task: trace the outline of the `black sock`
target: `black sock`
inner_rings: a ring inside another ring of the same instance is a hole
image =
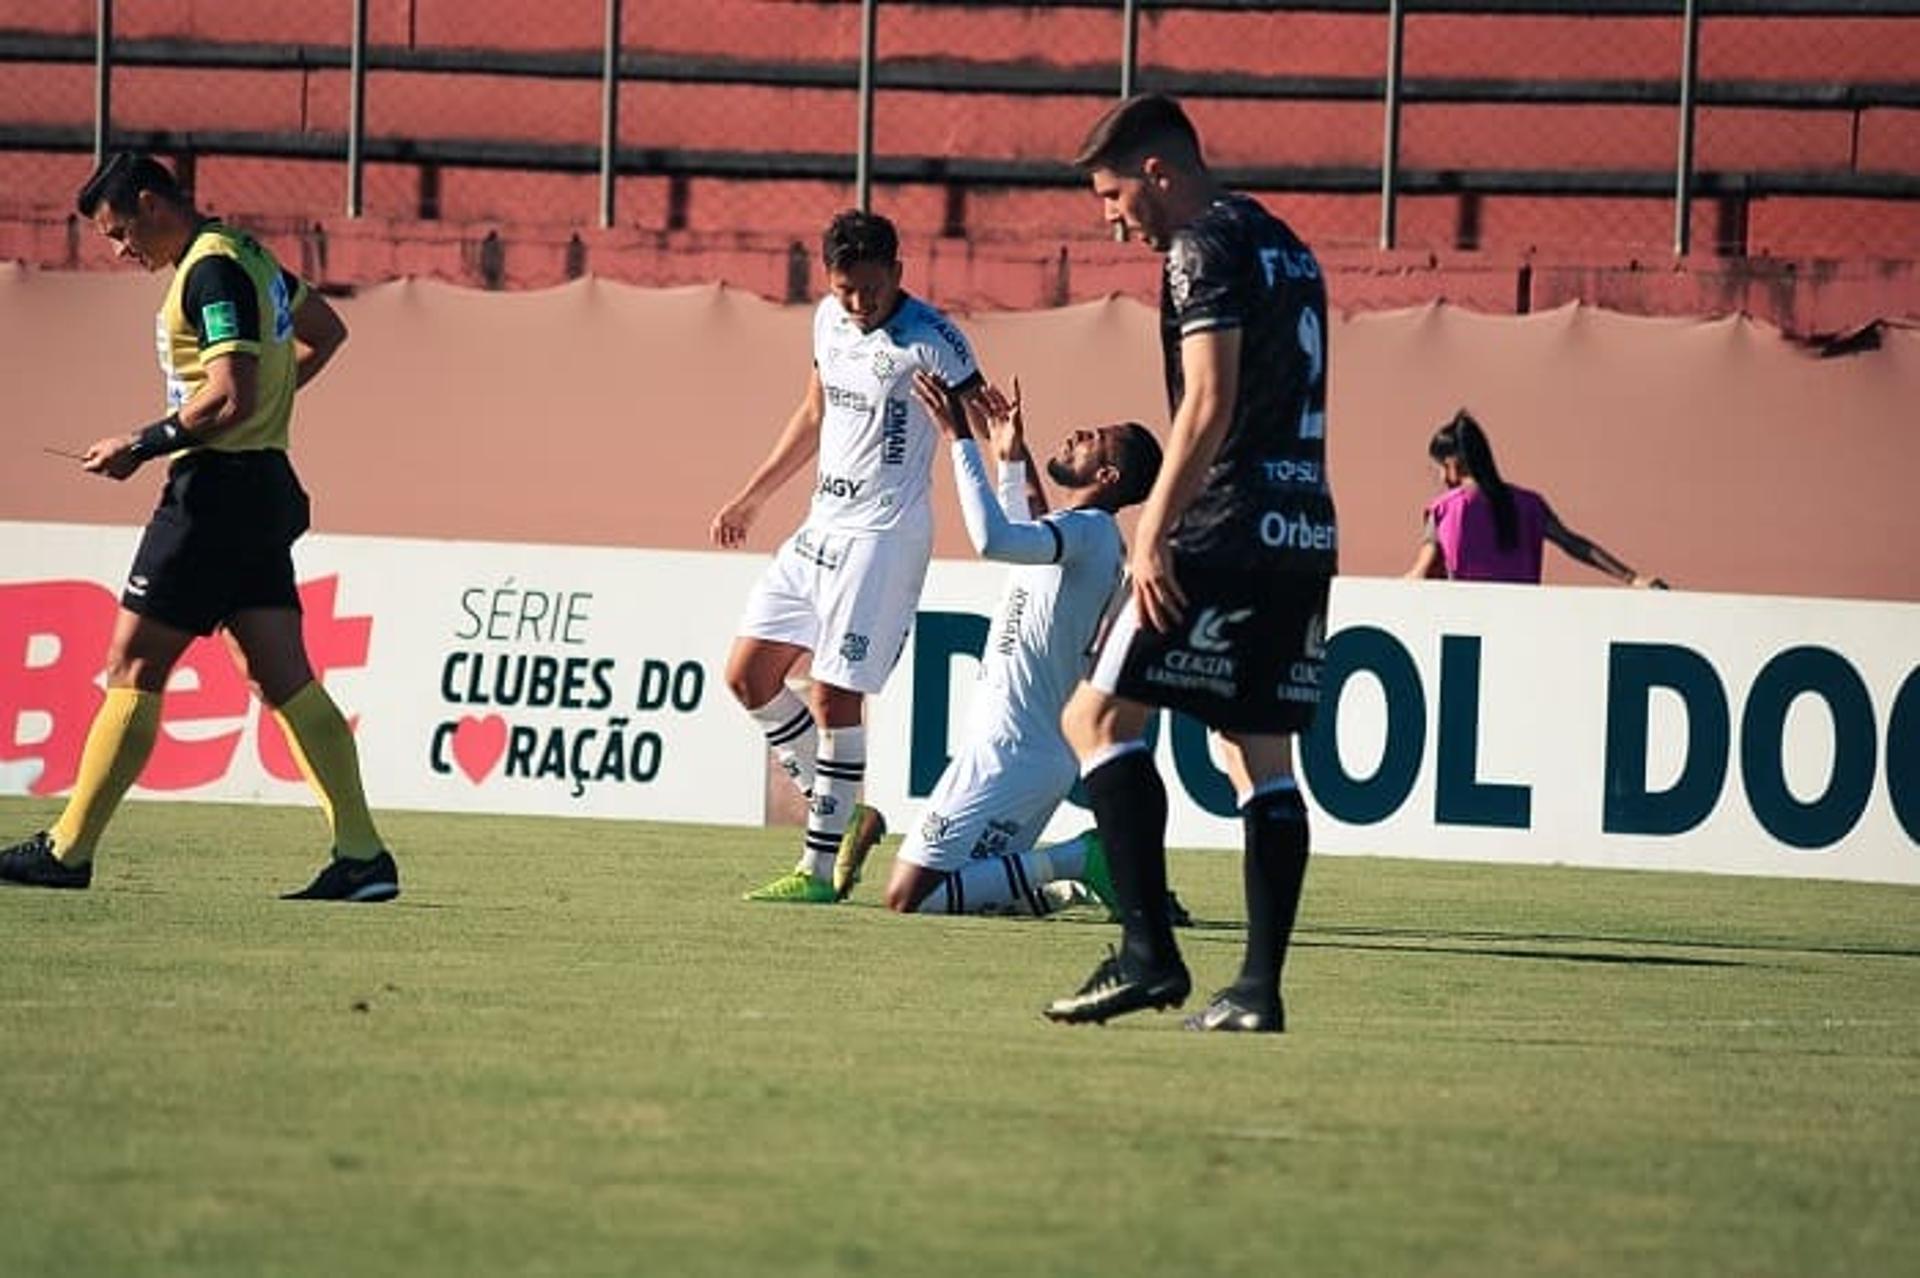
[[[1308,814],[1298,789],[1288,787],[1257,794],[1242,810],[1245,834],[1243,874],[1248,917],[1247,947],[1241,974],[1234,987],[1244,993],[1260,997],[1276,994],[1300,898],[1308,854]]]
[[[1086,775],[1085,783],[1105,850],[1121,917],[1124,949],[1137,961],[1153,967],[1163,967],[1180,961],[1166,905],[1165,831],[1168,811],[1166,790],[1149,752],[1133,750],[1105,762]]]

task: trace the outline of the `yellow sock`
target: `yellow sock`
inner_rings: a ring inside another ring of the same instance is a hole
[[[122,798],[141,772],[156,740],[162,700],[160,693],[128,688],[109,688],[86,738],[76,781],[64,811],[50,830],[56,858],[71,867],[91,863],[97,842]]]
[[[355,742],[344,717],[318,680],[311,682],[274,711],[285,732],[297,763],[319,798],[332,830],[335,854],[346,859],[367,860],[377,855],[384,846],[376,829],[364,795]]]

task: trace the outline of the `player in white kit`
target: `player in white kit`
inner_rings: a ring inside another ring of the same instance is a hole
[[[896,855],[886,893],[886,906],[898,912],[1046,914],[1053,908],[1044,890],[1051,881],[1085,880],[1104,901],[1110,896],[1100,845],[1092,833],[1039,851],[1033,845],[1077,777],[1077,762],[1059,724],[1062,707],[1081,678],[1105,613],[1121,582],[1126,550],[1113,513],[1146,497],[1159,471],[1160,447],[1142,424],[1130,422],[1072,431],[1047,463],[1047,475],[1063,489],[1063,509],[1048,514],[1037,483],[1030,484],[1019,399],[990,394],[993,447],[999,462],[998,492],[989,483],[977,441],[936,380],[921,373],[914,383],[923,407],[949,437],[958,495],[970,540],[984,558],[1015,564],[994,614],[961,747],[930,795],[924,815]]]
[[[870,845],[885,828],[877,814],[857,803],[865,772],[864,697],[880,690],[901,654],[913,619],[930,555],[933,526],[929,493],[936,431],[911,391],[913,373],[924,369],[940,378],[973,414],[985,386],[966,338],[941,312],[902,291],[897,233],[885,217],[852,210],[836,215],[822,238],[829,293],[814,313],[812,367],[805,396],[766,459],[713,521],[710,534],[720,547],[739,547],[763,503],[818,452],[817,480],[807,521],[783,544],[750,598],[727,667],[727,684],[762,729],[778,763],[810,801],[803,856],[793,871],[748,894],[749,899],[822,904],[836,901],[832,868],[843,838]],[[787,686],[787,676],[810,657],[811,697],[806,703]]]

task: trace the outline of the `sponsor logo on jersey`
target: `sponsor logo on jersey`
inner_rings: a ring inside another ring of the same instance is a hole
[[[870,646],[869,636],[847,631],[842,637],[838,650],[841,658],[850,664],[859,664],[867,658]]]
[[[857,499],[866,486],[866,481],[843,476],[823,474],[819,477],[816,491],[819,495],[848,501]]]
[[[1317,523],[1308,519],[1304,514],[1290,518],[1281,512],[1269,510],[1261,515],[1258,528],[1260,540],[1269,547],[1305,551],[1332,551],[1337,549],[1337,529],[1333,523]]]
[[[284,344],[292,340],[294,333],[293,309],[284,276],[276,274],[270,289],[270,299],[274,314],[274,342]]]
[[[795,554],[818,566],[837,571],[843,565],[847,544],[843,541],[833,541],[811,529],[802,529],[790,544]]]
[[[1269,247],[1258,250],[1269,287],[1280,278],[1298,281],[1320,279],[1320,270],[1311,252],[1305,248],[1293,249],[1278,247]]]
[[[1198,653],[1183,649],[1173,649],[1164,656],[1163,664],[1167,669],[1184,674],[1221,678],[1231,678],[1235,672],[1236,666],[1233,658],[1222,654]]]
[[[1006,611],[1000,621],[995,639],[995,651],[1002,656],[1012,657],[1017,649],[1024,613],[1030,601],[1030,594],[1025,587],[1015,587],[1009,594]]]
[[[989,820],[968,854],[969,858],[976,860],[992,858],[1004,854],[1019,830],[1018,823],[1003,820]]]
[[[871,411],[872,401],[864,392],[849,388],[828,384],[825,388],[828,406],[858,413],[867,413]]]
[[[1183,240],[1173,243],[1165,259],[1165,276],[1169,298],[1176,311],[1184,309],[1191,294],[1196,253],[1192,247]]]
[[[897,466],[906,463],[908,448],[908,405],[905,399],[890,398],[885,401],[882,425],[882,461],[884,465]]]
[[[210,303],[203,307],[201,313],[202,327],[207,345],[238,339],[240,333],[236,303],[224,300]]]
[[[1244,608],[1224,613],[1220,608],[1210,607],[1204,609],[1195,623],[1189,635],[1189,644],[1199,652],[1220,653],[1231,650],[1232,642],[1223,635],[1226,627],[1237,624],[1252,616],[1252,608]]]
[[[1196,619],[1187,638],[1187,647],[1170,649],[1160,657],[1158,664],[1147,668],[1143,675],[1148,682],[1175,689],[1208,692],[1223,698],[1234,698],[1238,692],[1236,659],[1227,654],[1234,644],[1225,631],[1253,616],[1251,607],[1228,611],[1208,606]]]
[[[1311,659],[1304,659],[1290,663],[1286,683],[1281,684],[1280,695],[1282,699],[1303,701],[1310,700],[1317,701],[1322,677],[1322,662]]]
[[[1144,673],[1145,680],[1149,683],[1184,691],[1203,691],[1229,701],[1238,696],[1238,685],[1231,658],[1209,658],[1177,650],[1168,654],[1162,665],[1148,667]],[[1221,672],[1213,673],[1184,668],[1189,663],[1217,664]],[[1183,659],[1176,663],[1175,657]]]
[[[965,339],[957,329],[943,318],[936,315],[930,317],[929,323],[934,332],[940,336],[954,355],[964,363],[970,364],[972,360],[971,352]]]
[[[1319,460],[1287,458],[1267,458],[1260,463],[1266,483],[1275,487],[1317,489],[1322,486],[1324,478],[1324,467]]]
[[[1290,663],[1285,678],[1276,688],[1276,699],[1287,702],[1316,705],[1320,702],[1324,660],[1326,622],[1323,614],[1316,614],[1309,618],[1304,630],[1302,643],[1303,657]]]

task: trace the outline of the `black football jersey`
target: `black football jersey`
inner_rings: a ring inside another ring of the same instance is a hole
[[[1252,568],[1331,575],[1338,564],[1334,505],[1325,465],[1327,362],[1326,291],[1318,261],[1289,228],[1252,198],[1232,193],[1216,200],[1200,217],[1175,233],[1166,254],[1161,301],[1162,339],[1170,407],[1176,412],[1185,392],[1180,349],[1184,337],[1213,330],[1236,329],[1242,332],[1237,395],[1228,430],[1198,494],[1170,536],[1175,547],[1192,553],[1237,555]]]

